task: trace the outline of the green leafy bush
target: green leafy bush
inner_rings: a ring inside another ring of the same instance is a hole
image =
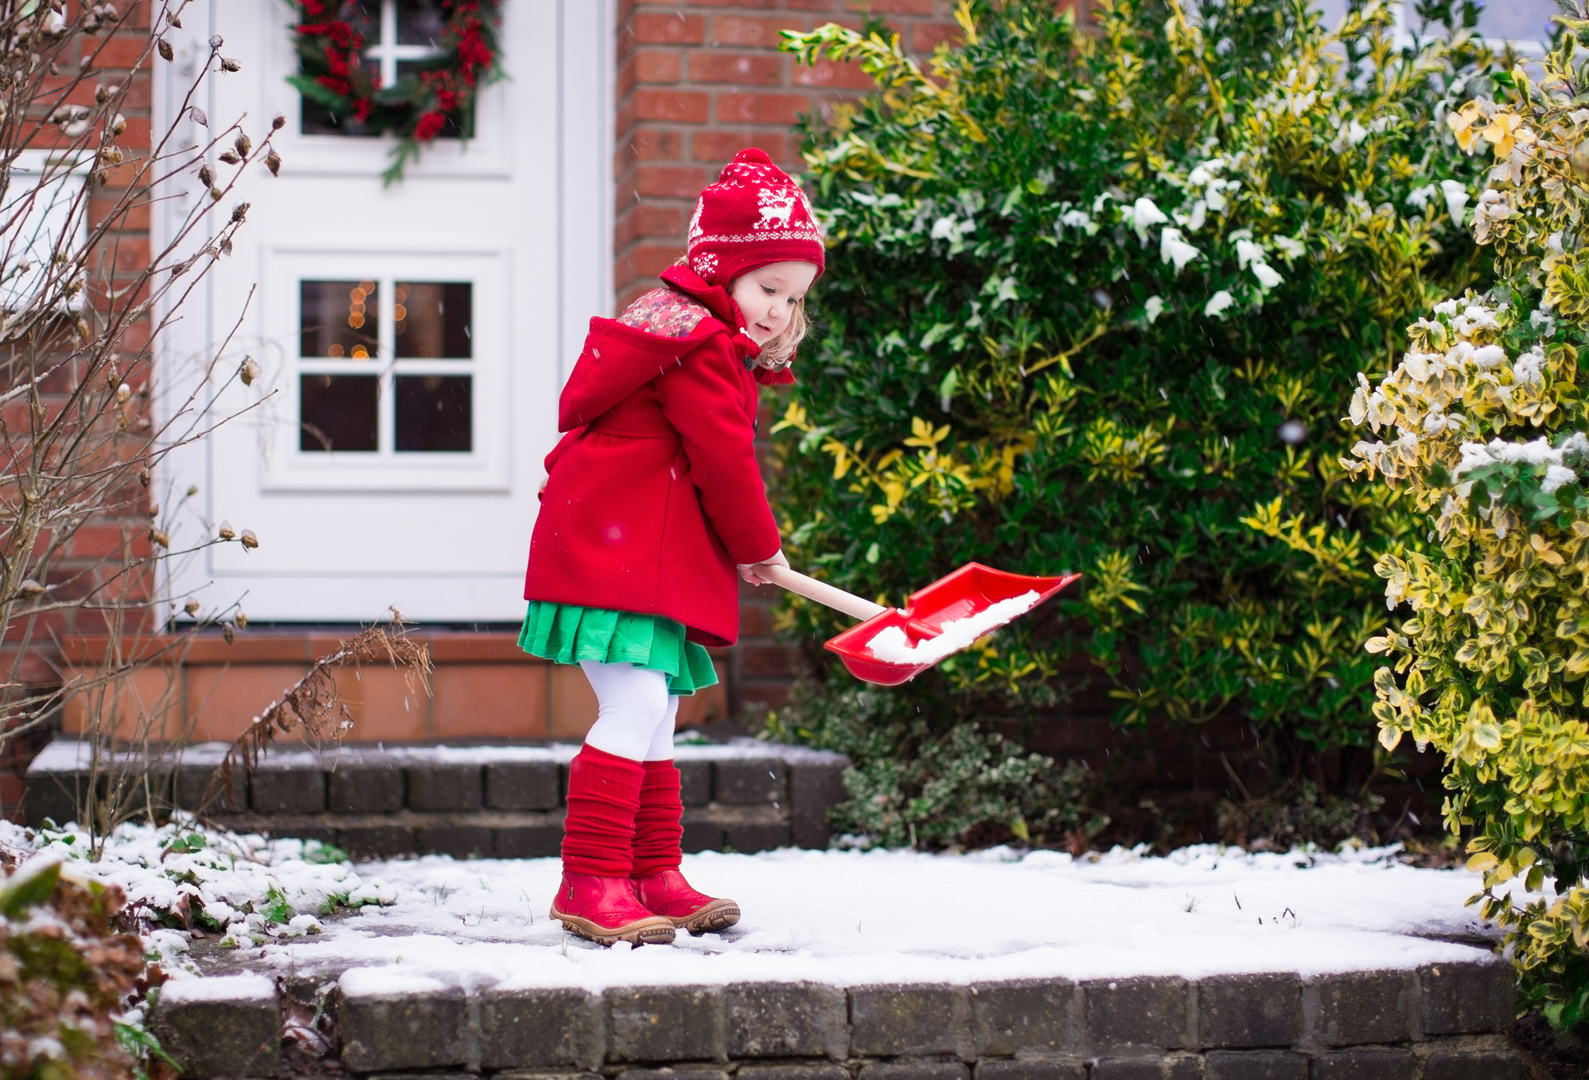
[[[129,1076],[157,1045],[138,1025],[115,1018],[146,969],[138,938],[117,933],[110,920],[123,901],[117,888],[62,879],[60,862],[37,857],[0,884],[0,1080],[83,1080]]]
[[[1108,816],[1088,807],[1097,784],[1084,765],[1072,762],[1061,767],[1049,756],[1024,752],[1018,743],[997,732],[985,732],[972,722],[943,726],[909,706],[902,697],[853,683],[829,696],[816,694],[811,687],[796,695],[794,705],[769,717],[768,737],[818,744],[847,754],[857,764],[844,777],[850,800],[836,808],[831,819],[836,831],[862,846],[951,847],[969,842],[1013,840],[1083,849],[1109,822]]]
[[[1409,352],[1377,387],[1360,376],[1350,419],[1377,434],[1354,445],[1349,467],[1409,499],[1434,543],[1385,553],[1376,564],[1391,608],[1406,602],[1413,615],[1367,644],[1395,662],[1375,672],[1375,712],[1386,747],[1409,735],[1448,757],[1446,825],[1468,840],[1469,868],[1484,873],[1483,914],[1509,927],[1507,945],[1521,974],[1522,997],[1559,1027],[1576,1027],[1589,1017],[1589,698],[1589,422],[1580,376],[1589,362],[1589,263],[1582,212],[1589,198],[1589,72],[1577,66],[1589,41],[1589,22],[1580,6],[1535,86],[1519,68],[1503,101],[1471,101],[1450,119],[1464,145],[1488,144],[1496,162],[1477,204],[1475,235],[1496,251],[1500,283],[1485,296],[1446,301],[1411,327]],[[1511,895],[1517,883],[1537,893],[1548,881],[1553,892],[1532,901]]]
[[[1398,47],[1390,9],[1356,4],[1338,31],[1328,32],[1303,0],[1207,0],[1190,17],[1176,2],[1121,0],[1097,5],[1097,34],[1080,32],[1046,0],[967,0],[959,9],[965,44],[938,52],[925,74],[891,41],[830,26],[788,40],[801,59],[859,59],[881,93],[807,130],[806,158],[833,249],[816,298],[823,327],[781,424],[780,505],[793,558],[853,592],[894,600],[970,559],[1022,572],[1085,571],[1082,590],[899,692],[945,724],[1032,714],[1082,682],[1062,666],[1083,648],[1110,682],[1122,724],[1160,716],[1188,725],[1233,712],[1295,748],[1371,745],[1372,663],[1360,646],[1384,626],[1370,561],[1408,527],[1384,492],[1346,484],[1343,387],[1358,370],[1387,370],[1412,316],[1473,281],[1482,261],[1463,223],[1480,167],[1460,153],[1442,119],[1488,69],[1488,54],[1465,34]],[[831,634],[834,616],[794,600],[782,625],[799,636]],[[1475,10],[1451,2],[1419,4],[1422,14],[1461,26]]]

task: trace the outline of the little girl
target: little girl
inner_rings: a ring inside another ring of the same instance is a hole
[[[823,239],[803,191],[759,149],[745,149],[702,191],[690,224],[686,257],[661,275],[666,286],[643,295],[616,320],[594,318],[580,358],[560,398],[559,429],[567,433],[545,460],[548,477],[532,538],[525,592],[529,605],[519,645],[532,655],[582,667],[599,699],[598,718],[569,769],[562,880],[550,913],[570,930],[600,943],[670,943],[681,926],[693,933],[722,930],[739,920],[737,904],[696,892],[680,873],[682,828],[679,772],[671,760],[678,700],[718,681],[705,645],[730,645],[738,638],[738,575],[756,585],[755,564],[787,565],[754,454],[758,384],[792,383],[788,367],[805,329],[803,296],[824,266]]]

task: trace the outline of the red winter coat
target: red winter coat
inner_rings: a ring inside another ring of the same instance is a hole
[[[669,337],[605,318],[592,318],[586,344],[560,399],[559,430],[568,433],[545,459],[548,479],[533,532],[524,594],[527,599],[668,616],[684,625],[689,639],[707,645],[731,645],[738,636],[738,579],[735,566],[769,559],[781,546],[753,449],[759,381],[793,381],[745,367],[757,351],[730,296],[683,267],[672,267],[662,277],[681,295],[669,310],[675,332],[701,316],[685,336]]]

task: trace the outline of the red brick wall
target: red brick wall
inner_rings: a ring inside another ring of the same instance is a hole
[[[617,32],[616,126],[615,289],[620,306],[654,285],[656,276],[682,254],[686,224],[697,194],[740,147],[759,146],[791,173],[803,167],[790,127],[803,114],[872,86],[856,66],[827,62],[808,68],[778,50],[781,29],[808,30],[831,21],[858,28],[865,10],[885,20],[910,50],[927,55],[941,41],[958,37],[950,0],[621,0]]]
[[[913,53],[928,55],[939,42],[959,37],[949,0],[620,0],[617,34],[614,279],[618,308],[656,285],[656,276],[684,252],[686,226],[697,194],[741,147],[758,146],[792,174],[803,168],[792,126],[801,115],[872,87],[872,82],[854,66],[823,61],[811,68],[778,51],[781,29],[808,30],[831,21],[858,28],[866,11],[886,21]],[[743,589],[741,643],[727,653],[731,713],[782,703],[797,670],[797,651],[773,638],[770,621],[775,589]],[[762,428],[779,408],[774,394],[767,394]]]
[[[149,0],[118,4],[121,21],[96,35],[75,37],[76,55],[93,65],[64,101],[94,107],[96,85],[126,87],[114,110],[127,118],[127,128],[116,142],[129,160],[105,173],[108,183],[91,185],[88,205],[91,227],[111,219],[135,172],[136,161],[150,152],[151,78],[147,69],[129,73],[149,39]],[[101,560],[119,561],[125,537],[147,555],[148,539],[147,495],[140,488],[112,493],[110,499],[133,499],[134,510],[130,518],[103,517],[89,521],[65,544],[64,556],[55,563],[48,584],[61,586],[53,596],[78,595],[87,588],[85,578],[101,580],[117,570]],[[67,609],[39,617],[29,627],[17,619],[0,648],[0,681],[14,677],[21,683],[50,685],[60,680],[52,641],[104,626],[98,615]],[[136,199],[131,207],[124,206],[91,259],[89,295],[101,310],[110,289],[122,290],[149,263],[149,201]],[[24,768],[50,732],[37,730],[0,746],[0,815],[10,816],[19,806]],[[118,349],[124,358],[123,377],[135,389],[149,381],[144,353],[150,338],[147,317],[130,326]],[[42,404],[49,413],[64,407],[81,376],[79,369],[67,364],[43,385]],[[27,431],[26,399],[18,399],[4,417],[12,432]],[[45,79],[46,91],[64,90],[78,65],[61,62],[59,74]],[[56,129],[46,124],[32,145],[47,149],[55,145]],[[127,407],[134,430],[147,403],[135,395]],[[129,597],[146,595],[148,582],[141,577],[130,581]],[[74,18],[80,5],[73,3],[66,8],[67,19]],[[22,651],[23,633],[31,629],[30,647]],[[26,125],[13,125],[10,132],[27,131]],[[133,297],[122,297],[117,307],[124,307]]]

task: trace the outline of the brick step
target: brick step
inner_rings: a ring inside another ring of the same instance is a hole
[[[578,747],[555,743],[547,746],[347,746],[319,751],[269,750],[252,773],[211,803],[205,818],[227,829],[325,841],[361,858],[421,853],[514,858],[556,855],[561,841],[568,765]],[[845,797],[841,776],[849,761],[840,754],[740,739],[729,744],[678,746],[686,851],[728,850],[751,852],[786,846],[827,847],[829,808]],[[24,813],[30,825],[74,820],[79,796],[90,782],[87,753],[75,740],[62,737],[45,748],[28,768]],[[154,770],[156,797],[174,808],[197,810],[227,746],[203,744],[163,754]]]
[[[274,979],[253,972],[166,984],[153,1021],[163,1046],[185,1065],[185,1075],[270,1078],[319,1074],[374,1076],[400,1071],[492,1073],[507,1080],[599,1074],[628,1080],[798,1080],[1366,1080],[1523,1080],[1525,1056],[1509,1039],[1515,997],[1509,964],[1476,952],[1474,961],[1411,969],[1304,976],[1291,972],[1222,975],[1193,980],[1168,977],[1050,978],[971,985],[887,984],[845,987],[810,983],[731,982],[726,985],[620,985],[604,989],[476,987],[396,979],[389,968]],[[289,1019],[314,1024],[327,1054],[309,1064],[280,1037]]]

